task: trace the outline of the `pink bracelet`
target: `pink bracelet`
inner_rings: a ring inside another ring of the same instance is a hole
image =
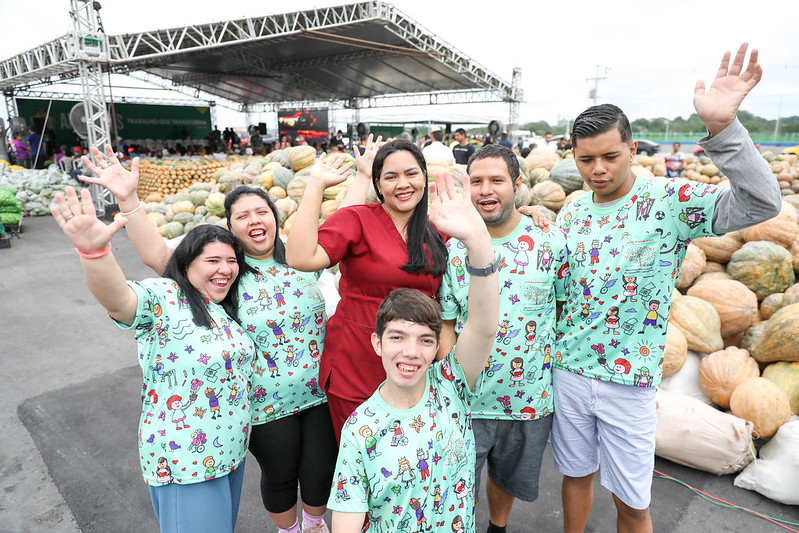
[[[107,246],[103,249],[97,252],[91,253],[87,253],[83,252],[77,248],[75,249],[78,255],[83,258],[88,259],[93,259],[102,257],[106,255],[111,251],[112,247],[110,241]]]

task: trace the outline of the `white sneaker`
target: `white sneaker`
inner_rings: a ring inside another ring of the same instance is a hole
[[[323,520],[318,526],[308,528],[302,527],[302,533],[331,533],[326,523]]]

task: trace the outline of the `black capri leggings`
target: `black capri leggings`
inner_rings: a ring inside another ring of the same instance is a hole
[[[249,445],[249,449],[258,462],[261,470],[260,490],[264,506],[268,512],[281,513],[289,510],[297,503],[297,486],[299,482],[301,498],[305,504],[315,507],[326,505],[330,492],[338,449],[327,404],[323,403],[289,416],[267,423],[253,426]]]

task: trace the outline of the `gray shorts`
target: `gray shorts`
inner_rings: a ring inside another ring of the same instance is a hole
[[[530,502],[534,501],[538,498],[539,488],[539,478],[543,454],[549,438],[553,417],[550,415],[539,419],[523,421],[515,420],[472,419],[472,423],[476,441],[476,488],[480,487],[483,465],[488,459],[488,475],[492,481],[516,498]]]

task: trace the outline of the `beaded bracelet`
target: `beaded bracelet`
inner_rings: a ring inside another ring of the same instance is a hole
[[[135,213],[140,210],[143,204],[140,202],[138,206],[134,209],[129,212],[120,212],[119,215],[125,217],[127,217]]]
[[[106,255],[111,251],[112,247],[110,241],[107,246],[103,249],[97,252],[91,253],[87,253],[83,252],[77,248],[75,249],[78,255],[83,258],[88,259],[94,259],[102,257]]]

